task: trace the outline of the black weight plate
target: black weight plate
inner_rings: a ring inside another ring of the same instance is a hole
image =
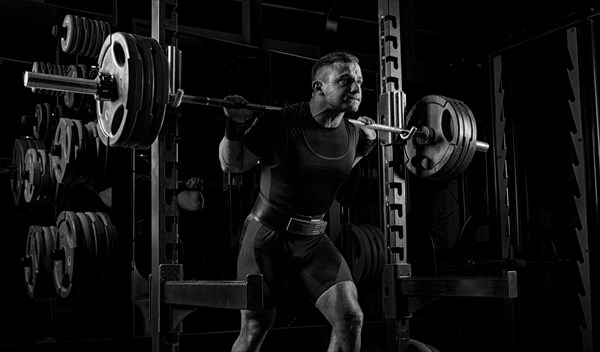
[[[77,137],[74,125],[71,119],[62,118],[59,120],[54,139],[54,146],[57,146],[58,150],[58,155],[52,155],[51,157],[57,183],[70,184],[74,181],[76,174],[73,163],[75,155],[73,146]]]
[[[407,129],[414,126],[419,127],[424,125],[428,126],[434,130],[434,138],[429,144],[421,145],[415,142],[414,138],[407,141],[405,146],[406,166],[412,173],[418,176],[427,177],[432,176],[445,166],[448,161],[452,158],[455,147],[458,142],[459,127],[456,123],[456,120],[452,110],[449,110],[448,102],[445,98],[440,96],[431,95],[423,98],[418,101],[409,112],[407,120]]]
[[[470,108],[463,102],[459,101],[458,103],[462,106],[466,116],[470,119],[472,128],[472,134],[468,144],[467,150],[467,154],[463,162],[456,172],[459,174],[463,173],[470,164],[474,156],[476,151],[477,141],[477,127],[476,120]]]
[[[88,294],[93,292],[95,284],[96,276],[95,277],[97,263],[96,262],[97,251],[93,225],[90,219],[83,212],[75,212],[75,214],[78,218],[82,229],[81,236],[84,250],[83,251],[83,256],[84,254],[86,264],[82,271],[85,275],[82,278],[81,286]]]
[[[58,229],[57,250],[63,253],[62,257],[55,261],[54,266],[54,281],[56,292],[61,298],[67,298],[75,296],[78,292],[80,288],[79,284],[80,280],[79,276],[83,269],[78,266],[86,266],[82,256],[83,245],[80,238],[82,230],[79,222],[74,219],[75,215],[73,211],[62,211],[57,218],[56,226]]]
[[[168,60],[160,44],[154,38],[147,38],[151,45],[153,50],[152,50],[155,73],[154,74],[155,80],[153,105],[152,110],[152,124],[150,129],[144,139],[144,145],[151,145],[156,140],[164,121],[169,95],[169,77]]]
[[[26,245],[26,251],[25,258],[27,262],[24,267],[25,282],[27,291],[31,298],[35,298],[36,296],[38,280],[40,269],[40,265],[43,259],[40,257],[44,254],[41,248],[42,242],[41,238],[42,234],[41,227],[36,225],[30,225],[29,228]]]
[[[95,45],[92,52],[90,56],[97,58],[105,38],[102,34],[101,23],[97,20],[92,20],[94,30],[93,31],[94,41]]]
[[[466,155],[465,142],[471,130],[470,125],[467,120],[465,120],[462,109],[456,102],[454,99],[446,98],[449,105],[449,109],[452,109],[452,116],[457,126],[459,126],[456,144],[451,157],[444,167],[435,174],[431,176],[431,178],[444,180],[452,178],[455,176],[454,171],[462,161]]]
[[[107,213],[101,212],[94,212],[102,221],[105,227],[105,232],[107,236],[108,250],[108,263],[107,268],[109,268],[108,274],[106,277],[106,281],[108,285],[114,284],[116,278],[116,274],[117,264],[119,252],[119,241],[117,231],[110,218]]]
[[[93,29],[93,25],[91,21],[87,18],[85,17],[81,17],[82,21],[84,25],[84,43],[82,49],[82,55],[88,57],[89,57],[94,45],[92,34]]]
[[[139,35],[131,34],[137,46],[142,59],[143,71],[143,83],[142,90],[143,102],[142,107],[136,118],[135,124],[128,141],[128,146],[132,148],[146,149],[151,146],[143,144],[144,138],[149,131],[152,121],[152,108],[154,100],[155,72],[151,44],[143,37]]]
[[[104,222],[93,212],[85,212],[85,214],[90,220],[93,226],[96,246],[96,272],[94,276],[95,278],[96,288],[101,290],[107,286],[106,277],[111,268],[108,267],[109,263],[109,258],[108,235],[105,229]]]
[[[84,40],[83,25],[80,17],[76,15],[73,15],[76,33],[75,34],[75,44],[72,52],[70,53],[77,55],[81,55],[82,49],[83,44]]]
[[[29,148],[25,154],[25,172],[27,176],[24,180],[24,198],[27,203],[31,203],[36,199],[37,195],[41,182],[41,174],[40,165],[38,161],[38,154],[36,148]]]
[[[23,178],[25,169],[25,154],[29,146],[29,141],[25,138],[16,138],[14,144],[12,158],[12,163],[15,168],[15,175],[11,179],[11,188],[13,196],[13,203],[17,206],[25,203],[23,190],[24,188],[24,182],[25,182]]]
[[[51,251],[55,248],[57,232],[55,226],[42,226],[43,233],[44,247],[43,257],[41,258],[40,267],[43,274],[43,279],[38,284],[39,294],[42,299],[54,297],[55,293],[53,281],[53,276],[54,262],[51,258]]]
[[[445,178],[453,178],[459,175],[461,173],[459,171],[465,162],[467,156],[469,152],[469,146],[472,140],[473,127],[472,122],[469,116],[469,112],[464,109],[464,105],[459,103],[461,102],[457,100],[453,100],[453,105],[455,105],[457,109],[460,113],[459,115],[461,122],[464,126],[464,134],[462,139],[460,143],[461,148],[461,152],[457,161],[448,171]]]

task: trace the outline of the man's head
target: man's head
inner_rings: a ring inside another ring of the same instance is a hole
[[[358,58],[351,54],[344,52],[332,52],[320,58],[312,67],[312,77],[313,99],[322,101],[329,105],[330,109],[335,110],[356,112],[359,107],[361,99],[361,87],[363,79]]]

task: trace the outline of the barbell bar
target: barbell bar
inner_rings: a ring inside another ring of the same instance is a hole
[[[158,135],[163,122],[167,106],[178,107],[180,103],[226,107],[241,107],[224,99],[185,95],[180,88],[174,92],[169,87],[172,69],[166,54],[157,41],[152,38],[121,32],[114,32],[105,39],[98,60],[98,72],[93,79],[66,76],[37,72],[25,72],[23,77],[25,87],[92,95],[96,98],[97,129],[104,145],[146,149],[150,147]],[[352,123],[380,131],[395,133],[403,141],[408,169],[418,176],[446,178],[455,176],[467,167],[476,151],[487,151],[490,145],[476,139],[477,128],[472,112],[462,101],[431,95],[419,101],[407,115],[406,125],[408,129],[374,123],[370,125],[350,118]],[[280,107],[247,103],[246,109],[262,111],[280,110]]]
[[[63,76],[34,72],[24,72],[24,86],[31,88],[42,89],[92,95],[98,100],[104,100],[106,101],[115,99],[114,78],[106,74],[99,74],[97,79],[88,79]],[[240,108],[241,106],[233,102],[227,100],[202,96],[197,96],[185,95],[180,88],[177,93],[169,95],[169,104],[176,107],[181,103],[197,105],[231,108]],[[418,132],[417,128],[411,129],[405,129],[376,123],[368,124],[355,119],[349,119],[349,122],[359,126],[364,126],[375,130],[396,133],[403,139],[408,139]],[[280,111],[282,107],[259,104],[248,103],[242,107],[255,111]]]

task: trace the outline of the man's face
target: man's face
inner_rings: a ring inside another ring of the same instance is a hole
[[[359,65],[355,63],[338,63],[333,66],[328,76],[328,80],[324,83],[323,88],[325,99],[332,109],[350,112],[354,112],[358,111],[362,97],[362,92],[361,88],[363,81],[362,73]]]

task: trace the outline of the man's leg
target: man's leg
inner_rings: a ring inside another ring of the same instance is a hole
[[[239,335],[232,348],[232,352],[255,352],[259,350],[267,333],[275,321],[276,309],[268,309],[255,311],[247,310],[241,310],[241,327]]]
[[[356,287],[354,283],[350,281],[343,281],[332,286],[319,297],[316,303],[316,307],[321,311],[332,326],[332,333],[328,352],[359,352],[361,345],[361,332],[363,320],[363,313],[358,302],[358,296]]]

